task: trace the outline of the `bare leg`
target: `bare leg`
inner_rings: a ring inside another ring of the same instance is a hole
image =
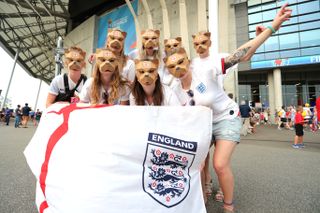
[[[297,145],[299,141],[299,136],[296,135],[294,139],[294,145]]]
[[[222,140],[217,140],[216,147],[214,151],[213,162],[215,171],[218,177],[220,186],[224,195],[224,202],[227,203],[232,203],[233,201],[234,185],[234,179],[230,164],[231,158],[231,156],[236,146],[236,143],[230,141]]]
[[[303,136],[299,136],[299,143],[302,144],[303,142]]]
[[[205,184],[205,178],[204,163],[206,162],[203,162],[200,167],[200,171],[201,181],[202,190],[204,202],[206,205],[207,201],[206,189]]]
[[[205,160],[204,170],[205,174],[205,183],[211,185],[212,180],[211,175],[209,170],[210,158],[210,151],[207,155],[206,159]]]

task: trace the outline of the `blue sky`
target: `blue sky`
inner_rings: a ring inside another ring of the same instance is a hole
[[[32,77],[24,70],[17,64],[14,72],[11,84],[9,91],[8,96],[12,101],[12,108],[14,108],[19,104],[23,106],[26,102],[33,108],[35,107],[37,94],[40,82],[40,80]],[[7,89],[12,69],[14,61],[0,46],[0,62],[1,66],[0,79],[0,89],[2,89],[1,97],[2,96],[4,97]],[[45,109],[45,103],[48,91],[49,85],[42,81],[42,84],[40,92],[37,106],[41,111]]]

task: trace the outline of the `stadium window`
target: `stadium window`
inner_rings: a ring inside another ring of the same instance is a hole
[[[275,59],[279,59],[280,57],[280,56],[279,52],[268,52],[270,53],[265,53],[265,59],[268,60]]]
[[[313,12],[319,11],[319,1],[311,1],[306,3],[300,4],[298,6],[298,12],[299,14],[303,14]]]
[[[300,56],[300,50],[298,49],[294,49],[296,50],[281,51],[280,52],[280,57],[283,58],[297,57]]]
[[[320,41],[319,37],[320,33],[320,29],[316,29],[318,30],[312,30],[308,31],[300,32],[300,39],[301,47],[316,46],[320,45]]]
[[[260,53],[265,51],[265,46],[263,43],[256,51],[256,53]]]
[[[256,37],[256,36],[255,32],[251,32],[250,34],[249,32],[249,38],[251,39]]]
[[[301,55],[304,56],[319,55],[320,53],[320,47],[314,47],[310,48],[305,48],[301,49]]]
[[[298,18],[296,17],[291,17],[288,21],[284,22],[283,25],[284,26],[297,23],[298,22]]]
[[[251,13],[260,12],[261,10],[261,6],[256,6],[248,8],[248,13],[250,14]]]
[[[265,60],[265,54],[263,53],[259,54],[254,54],[251,59],[251,61],[261,61]]]
[[[285,26],[280,28],[279,31],[280,34],[285,33],[293,32],[297,32],[299,29],[298,30],[298,25],[292,25],[290,26]]]
[[[248,16],[249,24],[253,23],[262,22],[262,14],[261,13],[257,13],[255,14],[251,14]]]
[[[279,41],[278,36],[271,36],[273,37],[269,37],[265,43],[265,51],[272,51],[279,50]]]
[[[297,33],[291,33],[293,34],[279,35],[280,47],[280,49],[284,49],[299,48],[299,34]]]
[[[304,30],[308,30],[318,28],[320,28],[320,21],[314,21],[316,22],[311,22],[307,23],[299,24],[299,29],[300,31]],[[319,36],[320,38],[320,35]]]
[[[248,6],[251,6],[261,4],[261,0],[248,0]]]
[[[263,17],[263,21],[266,21],[273,20],[273,19],[276,15],[276,10],[268,10],[270,11],[266,11],[262,13]]]
[[[316,20],[320,18],[320,12],[318,12],[316,13],[304,15],[298,17],[299,21],[300,22],[304,22],[309,21]]]
[[[266,4],[262,5],[262,10],[266,10],[276,8],[276,3],[268,3],[270,4]]]

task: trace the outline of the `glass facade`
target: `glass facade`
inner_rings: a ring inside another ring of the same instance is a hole
[[[250,101],[253,103],[261,103],[263,107],[268,107],[269,105],[268,87],[267,78],[267,73],[265,72],[261,72],[257,73],[252,73],[249,75],[245,75],[239,74],[238,82],[239,98],[240,101],[244,100],[246,101]]]
[[[315,70],[315,71],[300,72],[296,70],[293,71],[287,70],[281,72],[282,88],[282,95],[283,105],[287,106],[292,105],[296,106],[301,105],[308,103],[314,107],[316,98],[320,96],[320,86],[319,71]],[[257,73],[243,74],[239,73],[238,83],[239,85],[239,100],[250,101],[254,103],[261,103],[263,107],[269,107],[268,79],[266,71],[262,71]]]
[[[316,97],[320,97],[320,0],[247,0],[248,12],[248,31],[250,40],[255,37],[255,30],[257,25],[270,26],[272,21],[280,7],[288,1],[289,7],[293,10],[291,19],[285,22],[279,30],[269,38],[266,41],[263,45],[259,47],[251,59],[251,72],[239,72],[238,81],[239,100],[247,100],[255,103],[259,103],[264,107],[269,107],[268,78],[268,73],[277,67],[281,67],[282,94],[282,99],[283,105],[302,105],[309,102],[311,106],[315,106]],[[254,70],[256,69],[264,69],[262,70]]]
[[[257,62],[280,59],[287,58],[312,56],[320,54],[320,0],[288,0],[284,1],[266,0],[248,0],[248,10],[249,32],[249,38],[251,39],[255,37],[255,30],[256,26],[261,25],[267,26],[270,25],[277,12],[282,5],[287,2],[289,3],[289,7],[293,10],[291,19],[285,22],[281,28],[273,35],[257,50],[256,54],[252,57],[251,62]]]
[[[311,107],[315,105],[316,97],[320,96],[320,86],[319,75],[317,71],[312,72],[284,72],[281,74],[283,83],[282,88],[282,92],[283,104],[287,106],[292,105],[302,105],[306,103],[310,103]]]

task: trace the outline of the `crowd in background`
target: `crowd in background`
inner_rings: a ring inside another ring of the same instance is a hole
[[[2,109],[0,113],[0,124],[2,124],[8,126],[10,125],[11,120],[14,120],[14,127],[17,128],[28,128],[28,121],[31,120],[33,126],[37,126],[40,120],[42,113],[43,112],[38,109],[36,111],[32,110],[32,108],[28,106],[28,103],[25,103],[25,106],[21,107],[21,105],[17,105],[16,109],[11,109],[7,107]]]
[[[274,122],[271,122],[271,116],[269,108],[260,108],[250,107],[249,104],[244,101],[240,102],[240,109],[241,115],[243,122],[243,130],[242,135],[250,134],[255,133],[255,126],[262,124],[266,124],[270,125],[273,124],[277,125],[278,130],[294,130],[295,124],[295,118],[298,105],[296,106],[291,105],[286,107],[287,106],[282,106],[280,110],[275,110],[274,118]],[[310,107],[309,103],[306,103],[303,107],[302,115],[304,119],[304,128],[309,131],[313,132],[317,131],[320,127],[319,118],[318,113],[320,109],[317,109],[317,106]]]

